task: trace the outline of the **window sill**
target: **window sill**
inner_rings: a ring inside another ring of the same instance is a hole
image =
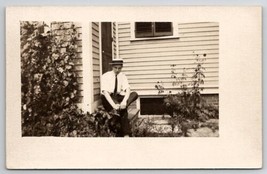
[[[174,39],[178,39],[181,37],[175,36],[167,36],[163,37],[152,37],[140,38],[136,38],[130,39],[131,42],[138,41],[146,41],[155,40],[159,40]]]

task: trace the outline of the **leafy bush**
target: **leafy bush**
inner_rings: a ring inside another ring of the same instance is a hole
[[[119,117],[113,113],[109,113],[100,107],[97,111],[91,114],[85,113],[80,109],[77,108],[77,106],[73,106],[70,108],[66,108],[57,114],[53,115],[53,117],[43,117],[36,122],[22,126],[22,132],[23,136],[49,136],[72,137],[113,137],[118,136],[118,134],[120,127]]]
[[[187,130],[192,128],[195,129],[199,126],[199,122],[203,122],[209,119],[214,118],[218,119],[218,107],[211,105],[207,104],[207,103],[201,94],[202,89],[201,85],[204,84],[204,79],[205,77],[204,72],[205,68],[203,67],[203,63],[205,60],[206,54],[201,55],[196,55],[196,59],[197,63],[192,76],[190,77],[191,81],[190,83],[186,83],[188,76],[185,67],[180,78],[175,71],[175,65],[171,65],[171,78],[173,78],[172,86],[178,86],[179,84],[181,90],[174,94],[170,91],[168,95],[164,99],[164,106],[166,111],[171,117],[171,123],[173,130],[176,125],[178,125],[185,136],[187,136]],[[164,87],[163,83],[157,82],[156,88],[159,94],[164,92]]]
[[[63,35],[69,35],[72,37],[66,43],[64,39],[59,39],[44,22],[35,22],[23,21],[20,23],[21,29],[21,96],[22,102],[21,100],[22,125],[24,131],[27,126],[30,130],[22,133],[24,135],[39,135],[40,131],[40,125],[46,125],[46,127],[50,127],[55,117],[61,113],[68,113],[68,110],[73,111],[69,108],[75,107],[78,98],[77,94],[78,90],[78,84],[76,75],[74,71],[74,60],[76,57],[76,50],[77,46],[76,42],[77,38],[77,32],[74,25],[69,29],[60,28],[64,31]],[[49,30],[45,33],[44,33],[45,29]],[[45,134],[50,134],[46,132]]]

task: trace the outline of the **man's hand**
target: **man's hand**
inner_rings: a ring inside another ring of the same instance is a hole
[[[125,109],[126,107],[126,102],[123,101],[120,105],[121,110],[122,109]]]
[[[121,106],[119,105],[121,104],[115,104],[113,108],[116,110],[119,110]]]

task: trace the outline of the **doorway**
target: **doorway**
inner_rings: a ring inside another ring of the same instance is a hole
[[[110,22],[101,22],[101,36],[102,48],[101,46],[102,54],[102,74],[104,74],[106,72],[111,70],[111,66],[109,65],[112,61],[112,41],[113,43],[112,34],[112,23]]]

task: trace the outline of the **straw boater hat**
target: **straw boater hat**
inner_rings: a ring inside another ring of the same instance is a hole
[[[113,66],[116,65],[123,65],[123,60],[121,59],[113,59],[111,63],[109,64]]]

